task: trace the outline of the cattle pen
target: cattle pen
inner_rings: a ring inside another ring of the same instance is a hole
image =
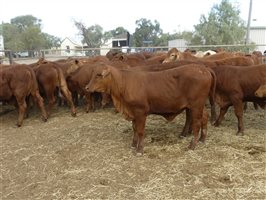
[[[121,115],[114,112],[114,108],[100,109],[90,113],[85,113],[83,109],[79,108],[77,117],[72,117],[66,107],[57,107],[47,122],[42,122],[39,116],[39,110],[32,111],[28,119],[24,119],[24,127],[18,128],[14,125],[17,115],[15,110],[0,116],[1,130],[1,148],[1,199],[118,199],[265,199],[265,145],[266,115],[265,110],[255,110],[251,104],[245,114],[246,131],[244,136],[236,136],[236,120],[232,110],[227,113],[225,121],[220,127],[214,127],[209,124],[206,144],[199,144],[194,151],[187,149],[187,145],[191,138],[178,139],[177,135],[182,129],[184,122],[184,114],[178,115],[174,121],[169,123],[159,116],[152,115],[147,118],[145,143],[146,147],[142,157],[136,157],[130,147],[132,132],[131,123],[123,119]],[[2,110],[9,109],[4,106]]]
[[[266,111],[260,108],[256,111],[250,102],[244,113],[245,136],[236,136],[237,122],[232,106],[228,111],[223,122],[219,127],[215,127],[208,123],[208,132],[205,144],[199,143],[195,150],[188,150],[188,144],[192,136],[181,139],[177,136],[182,130],[185,120],[185,113],[181,113],[173,121],[168,122],[162,117],[155,115],[148,115],[145,131],[145,147],[143,156],[137,157],[134,150],[130,148],[133,133],[131,122],[125,120],[120,113],[116,113],[113,107],[97,109],[93,112],[86,113],[83,107],[77,107],[77,117],[72,117],[67,106],[55,106],[47,122],[43,122],[40,117],[40,112],[36,107],[30,110],[28,118],[24,119],[22,127],[18,128],[15,124],[17,117],[17,111],[9,105],[0,104],[0,133],[1,167],[0,196],[2,200],[55,199],[72,199],[81,200],[86,199],[145,200],[168,199],[265,199],[266,193],[265,187],[266,183]],[[15,62],[30,64],[38,59],[15,59]],[[45,57],[50,60],[56,60],[62,58],[57,56]]]

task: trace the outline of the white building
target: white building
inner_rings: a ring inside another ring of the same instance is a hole
[[[126,33],[123,33],[114,37],[114,38],[109,39],[105,44],[101,45],[100,55],[106,55],[108,51],[112,48],[121,48],[121,51],[125,53],[128,51],[130,44],[130,36],[129,32],[124,32]]]
[[[71,39],[67,37],[61,42],[61,47],[60,45],[61,51],[61,55],[66,56],[85,56],[85,52],[83,50],[84,46],[82,44],[75,41],[73,40],[75,39]]]
[[[257,45],[256,50],[261,51],[263,53],[266,49],[266,26],[258,26],[254,27],[250,27],[250,42],[254,42]]]
[[[3,50],[4,50],[4,39],[2,35],[0,35],[0,57],[3,57],[5,54]]]
[[[112,39],[109,39],[109,40],[102,45],[101,44],[100,51],[100,55],[105,56],[112,47]]]
[[[168,41],[168,45],[169,49],[170,51],[170,49],[175,47],[176,48],[180,51],[183,51],[187,49],[188,48],[187,41],[183,39],[174,39],[176,40],[172,40]]]

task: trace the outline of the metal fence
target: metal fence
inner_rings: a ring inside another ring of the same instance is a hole
[[[107,52],[111,50],[119,50],[125,53],[133,53],[146,51],[149,52],[153,52],[162,51],[166,52],[173,47],[165,46],[158,47],[154,47],[150,46],[151,47],[134,47],[112,48],[93,48],[71,49],[46,49],[35,51],[28,50],[16,52],[9,50],[0,50],[1,56],[0,57],[2,62],[4,61],[7,63],[13,63],[13,61],[23,61],[39,59],[41,57],[52,60],[61,59],[71,57],[91,57],[101,55],[106,55]],[[259,44],[253,45],[255,44],[249,45],[240,44],[238,45],[213,45],[181,46],[174,46],[178,49],[188,49],[198,51],[214,50],[220,48],[224,49],[226,51],[240,51],[248,53],[259,47],[265,47],[266,51],[266,44]]]

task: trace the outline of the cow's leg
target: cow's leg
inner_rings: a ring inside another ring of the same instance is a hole
[[[194,137],[193,137],[189,146],[189,150],[190,149],[194,150],[198,142],[199,138],[199,131],[201,126],[203,113],[203,107],[202,109],[196,108],[198,109],[193,109],[191,110],[192,114],[192,128],[194,135]]]
[[[136,129],[136,120],[132,120],[132,124],[133,132],[134,135],[133,136],[132,144],[131,147],[135,149],[136,148],[137,148],[138,139],[138,135]]]
[[[144,144],[144,132],[146,120],[146,116],[139,116],[135,118],[135,130],[137,131],[135,131],[138,136],[137,147],[137,151],[136,149],[137,155],[141,155],[143,154]],[[134,136],[135,138],[135,134],[134,132]]]
[[[243,103],[240,99],[240,101],[237,101],[233,102],[234,110],[236,116],[238,120],[238,130],[237,135],[242,134],[240,135],[244,135],[244,131],[243,118]]]
[[[110,95],[105,93],[101,93],[102,100],[101,101],[101,107],[102,109],[106,107],[105,106],[111,101],[110,99]]]
[[[230,106],[231,105],[225,105],[221,107],[220,106],[220,111],[219,115],[214,124],[214,126],[218,127],[221,123],[224,118],[224,117]]]
[[[46,97],[48,101],[48,105],[47,112],[48,116],[50,116],[52,109],[56,101],[54,91],[55,93],[55,88],[57,87],[52,84],[48,84],[42,83],[44,84],[40,84],[43,86],[43,90]]]
[[[212,105],[211,106],[211,124],[214,124],[216,119],[216,111],[215,104],[214,104]]]
[[[90,93],[86,94],[85,92],[85,110],[87,114],[91,108],[91,94]]]
[[[179,136],[181,138],[186,137],[190,130],[192,120],[191,119],[191,110],[187,108],[186,111],[186,119],[185,124],[181,133]]]
[[[45,109],[44,102],[43,98],[41,97],[38,91],[34,92],[32,92],[32,96],[35,102],[35,104],[36,102],[38,106],[41,111],[43,120],[46,122],[48,118],[48,115]]]
[[[17,103],[18,107],[18,119],[17,126],[20,127],[21,127],[24,117],[27,106],[26,102],[25,97],[16,96]]]
[[[254,109],[257,110],[258,110],[258,104],[254,102],[253,101]]]
[[[86,110],[87,114],[90,110],[94,111],[95,109],[94,99],[93,94],[89,92],[85,92],[85,98],[86,106]]]
[[[212,94],[209,94],[209,101],[211,108],[211,124],[215,124],[214,123],[216,119],[216,112],[215,101],[213,97],[212,98]]]
[[[208,113],[205,107],[204,107],[202,120],[201,123],[201,135],[199,141],[203,142],[204,143],[206,139],[207,133],[208,116]]]
[[[72,93],[72,98],[74,102],[75,107],[76,106],[79,106],[79,100],[78,93],[75,91],[70,92]]]
[[[60,90],[56,92],[57,94],[57,98],[58,104],[56,105],[61,106],[67,105],[66,104],[66,100],[64,96],[64,94],[63,96],[61,92],[60,92]]]
[[[53,92],[48,92],[46,93],[48,100],[48,107],[47,112],[49,117],[51,115],[51,111],[56,101],[55,97]]]
[[[68,103],[68,104],[70,107],[72,116],[76,116],[76,109],[73,102],[72,98],[72,94],[71,93],[66,86],[62,86],[61,88],[60,86],[60,91],[61,89],[62,93],[66,99]]]
[[[248,102],[245,102],[244,105],[243,109],[244,107],[244,110],[247,110],[248,106]]]

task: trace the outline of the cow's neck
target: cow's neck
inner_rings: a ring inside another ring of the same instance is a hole
[[[116,69],[113,69],[111,75],[112,80],[111,83],[110,92],[112,99],[114,105],[117,110],[124,115],[125,119],[130,120],[131,120],[134,118],[132,113],[130,109],[130,107],[128,107],[126,101],[124,100],[125,90],[125,78],[123,72]]]

